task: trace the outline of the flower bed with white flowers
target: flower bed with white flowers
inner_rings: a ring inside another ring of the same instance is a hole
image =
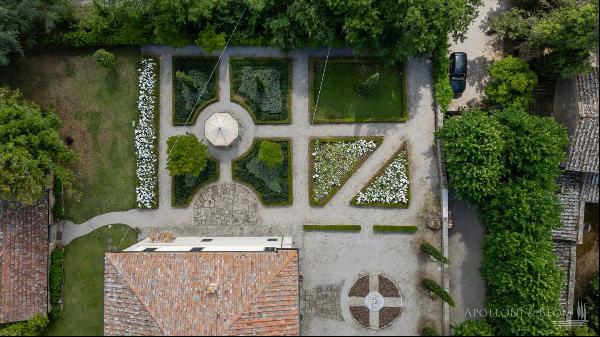
[[[139,119],[136,124],[134,132],[135,136],[135,150],[137,162],[137,167],[136,171],[138,183],[136,189],[137,204],[140,209],[158,208],[158,98],[159,76],[158,77],[159,64],[157,60],[153,58],[142,58],[139,63],[138,69],[139,87],[138,107],[139,115]]]
[[[311,140],[310,166],[311,170],[310,189],[310,201],[311,205],[320,206],[324,206],[362,164],[377,148],[382,143],[383,137],[341,137],[339,138],[315,139]]]
[[[405,149],[400,149],[392,158],[354,198],[350,204],[357,206],[407,208],[409,203],[409,189],[408,156]]]
[[[291,63],[289,59],[285,58],[232,58],[230,62],[231,72],[231,99],[245,107],[253,116],[256,124],[289,123],[290,99],[290,87]]]

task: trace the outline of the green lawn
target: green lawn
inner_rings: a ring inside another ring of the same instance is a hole
[[[376,59],[332,59],[328,61],[315,115],[315,105],[322,79],[325,63],[325,59],[311,59],[312,78],[311,103],[310,108],[314,116],[313,123],[370,122],[391,122],[406,121],[407,117],[405,102],[405,78],[402,66],[386,67]],[[379,73],[379,79],[371,94],[359,96],[357,92],[359,85],[374,73]]]
[[[134,148],[134,138],[132,122],[137,119],[137,66],[138,50],[133,48],[114,49],[118,63],[118,73],[109,72],[95,64],[91,57],[93,50],[58,50],[35,54],[31,53],[24,59],[16,60],[0,74],[0,82],[22,90],[27,98],[32,100],[44,107],[53,107],[63,122],[61,133],[63,137],[71,136],[74,140],[72,147],[79,157],[72,167],[77,177],[76,190],[81,194],[79,200],[67,197],[65,201],[65,217],[76,223],[80,223],[97,215],[108,212],[128,210],[136,207],[136,166]]]
[[[110,242],[119,250],[126,248],[137,242],[137,233],[130,227],[123,225],[112,225],[100,228],[85,236],[78,238],[65,247],[64,266],[65,274],[63,296],[63,310],[56,321],[51,322],[48,332],[48,336],[75,335],[90,335],[101,336],[103,332],[103,314],[104,254]]]

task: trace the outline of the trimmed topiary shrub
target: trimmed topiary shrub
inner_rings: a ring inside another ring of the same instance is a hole
[[[283,162],[284,158],[282,149],[280,143],[269,141],[261,141],[259,149],[258,159],[265,164],[270,167],[276,167],[280,166]]]
[[[434,281],[430,279],[424,279],[422,282],[423,287],[428,290],[429,290],[446,302],[451,306],[455,306],[455,303],[452,297],[439,285]]]
[[[422,330],[422,336],[440,336],[440,333],[436,330],[434,328],[428,327],[424,327]]]
[[[448,258],[444,256],[443,255],[440,251],[430,244],[426,242],[421,245],[421,250],[425,253],[442,263],[447,264],[449,263]]]
[[[172,136],[167,140],[168,156],[167,168],[170,172],[171,176],[178,176],[187,175],[198,176],[206,168],[208,157],[208,150],[205,144],[199,140],[194,134],[187,134],[186,135]]]
[[[92,56],[92,57],[97,64],[103,67],[108,70],[115,71],[117,67],[116,57],[115,54],[111,53],[104,49],[97,49]]]

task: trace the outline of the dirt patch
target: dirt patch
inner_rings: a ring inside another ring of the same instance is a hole
[[[400,297],[400,294],[398,289],[394,283],[394,282],[390,280],[390,279],[383,275],[379,275],[379,293],[384,297]]]
[[[379,328],[384,328],[391,324],[400,314],[402,310],[402,308],[398,307],[385,307],[380,310],[379,315]]]
[[[369,318],[370,314],[369,309],[365,306],[352,306],[349,308],[352,316],[357,322],[358,323],[364,327],[368,327],[370,326],[369,322]]]
[[[356,297],[365,297],[368,295],[369,291],[369,276],[367,275],[368,276],[363,276],[358,279],[354,284],[350,290],[349,292],[349,296]]]

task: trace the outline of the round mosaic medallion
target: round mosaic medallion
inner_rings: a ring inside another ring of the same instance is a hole
[[[351,315],[358,324],[366,328],[379,329],[390,326],[393,321],[400,316],[403,309],[403,299],[398,288],[390,278],[382,274],[373,273],[366,275],[360,276],[350,289],[348,296],[348,304]]]

